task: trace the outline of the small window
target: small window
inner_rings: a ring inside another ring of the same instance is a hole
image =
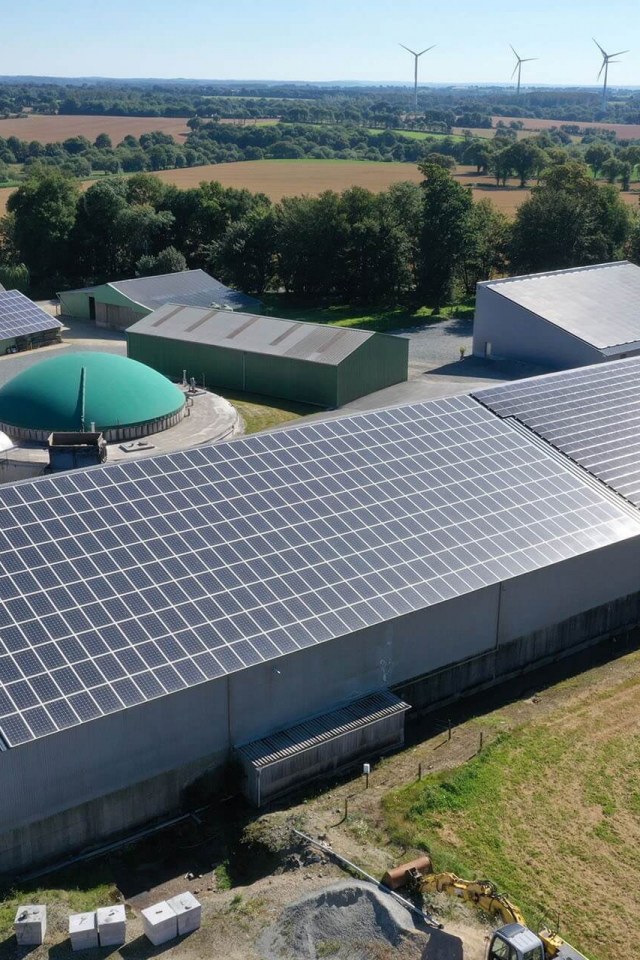
[[[484,354],[485,358],[487,358],[491,357],[492,350],[492,346],[491,342],[485,342],[484,347]]]
[[[508,943],[501,939],[496,937],[493,943],[490,954],[489,960],[511,960],[511,949]]]

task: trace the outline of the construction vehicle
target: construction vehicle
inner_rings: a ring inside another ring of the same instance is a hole
[[[536,934],[529,928],[519,907],[498,891],[493,883],[487,880],[465,880],[450,872],[434,873],[431,859],[427,855],[386,872],[381,882],[392,891],[404,887],[419,895],[440,892],[457,897],[476,906],[488,914],[499,917],[504,925],[493,933],[487,949],[487,960],[588,960],[585,956],[567,943],[557,934],[545,928]]]

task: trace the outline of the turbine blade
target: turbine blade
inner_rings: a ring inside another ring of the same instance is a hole
[[[620,51],[609,55],[609,59],[611,60],[611,58],[623,55],[630,52],[629,50],[623,50],[625,51]]]
[[[605,59],[607,56],[606,52],[604,50],[600,45],[595,39],[596,38],[592,38],[594,42],[602,54]]]
[[[404,45],[405,44],[400,43],[399,45],[404,49],[409,52],[414,56],[415,56],[419,55],[414,51]]]
[[[424,53],[428,52],[438,45],[435,44],[421,51],[417,54],[418,57],[422,56]]]
[[[526,58],[520,61],[523,63],[526,62],[532,62],[537,60],[540,58]]]
[[[516,65],[514,69],[510,79],[513,79],[518,71],[520,64],[520,60]]]
[[[597,76],[597,80],[599,80],[605,68],[606,62],[608,61],[603,61],[603,63]]]
[[[514,47],[510,44],[509,45],[513,52],[515,56],[518,61],[521,59],[518,54]]]

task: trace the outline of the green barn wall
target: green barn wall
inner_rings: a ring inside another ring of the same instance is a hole
[[[409,342],[408,338],[375,334],[338,365],[338,384],[336,405],[341,406],[353,400],[384,388],[408,380],[408,364]]]
[[[134,309],[139,313],[141,318],[152,312],[150,309],[138,304],[108,284],[102,284],[89,291],[63,291],[58,294],[61,305],[61,312],[66,315],[75,318],[89,321],[89,298],[94,297],[96,303],[100,303]]]
[[[339,365],[317,363],[288,357],[278,357],[170,339],[127,331],[128,356],[152,367],[174,380],[181,380],[185,370],[187,378],[194,377],[198,385],[205,384],[207,388],[216,388],[280,398],[332,409],[374,391],[407,379],[409,342],[404,338],[376,335],[363,343],[361,347]]]
[[[187,378],[194,377],[200,386],[203,380],[207,387],[259,394],[326,407],[337,406],[337,372],[334,366],[284,358],[255,354],[208,345],[204,345],[127,332],[128,356],[147,364],[174,380],[181,380],[185,369]]]

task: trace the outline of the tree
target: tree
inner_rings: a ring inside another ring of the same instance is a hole
[[[122,177],[109,177],[95,183],[79,198],[75,225],[70,238],[74,276],[80,281],[86,283],[100,283],[122,277],[125,240],[119,219],[127,205],[127,181]]]
[[[596,177],[600,174],[604,163],[614,155],[610,145],[602,142],[596,141],[589,146],[585,151],[584,158],[587,164],[592,168],[593,172]]]
[[[538,272],[606,262],[620,258],[631,229],[630,212],[618,192],[611,186],[601,186],[594,182],[586,165],[573,161],[548,167],[543,176],[541,186],[533,188],[530,198],[518,208],[514,224],[510,249],[511,267],[514,272]]]
[[[449,173],[437,165],[425,163],[418,167],[424,176],[423,186],[423,204],[418,273],[418,291],[428,304],[438,307],[452,296],[454,279],[465,247],[466,239],[467,219],[473,203],[470,190],[457,183]]]
[[[136,265],[136,276],[147,276],[160,275],[180,272],[186,270],[187,266],[186,261],[183,254],[173,246],[169,246],[155,256],[151,255],[143,255],[138,261]]]
[[[490,279],[496,273],[505,272],[507,265],[507,253],[510,234],[510,223],[507,217],[497,209],[489,199],[483,199],[474,203],[467,217],[465,241],[461,259],[460,270],[466,293],[470,296],[475,292],[476,284],[481,281]]]
[[[8,198],[7,209],[13,216],[13,239],[18,260],[26,265],[35,284],[51,284],[64,275],[67,266],[69,238],[76,219],[76,208],[79,192],[76,183],[57,170],[49,168],[39,168],[31,171],[29,178]]]
[[[111,149],[113,145],[111,139],[109,135],[105,133],[100,133],[96,138],[94,144],[96,148],[101,149]]]
[[[492,141],[477,139],[470,142],[464,151],[462,159],[465,164],[475,165],[478,173],[487,174],[493,150]]]
[[[206,267],[224,282],[247,292],[261,294],[274,276],[276,244],[276,217],[274,209],[270,206],[263,206],[249,212],[246,216],[230,225],[223,236],[208,247]]]
[[[426,156],[425,161],[426,163],[439,165],[446,170],[452,171],[455,169],[456,165],[455,159],[451,156],[436,152],[431,152]]]
[[[527,182],[534,174],[538,173],[545,164],[546,158],[543,150],[531,139],[524,139],[514,143],[505,150],[504,162],[511,169],[515,171],[520,181],[520,187],[524,188]]]

